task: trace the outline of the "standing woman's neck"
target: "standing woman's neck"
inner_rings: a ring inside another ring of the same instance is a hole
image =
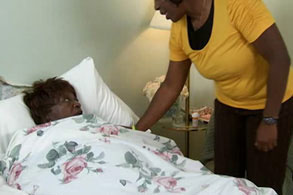
[[[214,0],[186,0],[184,1],[183,2],[186,10],[186,14],[191,18],[191,20],[194,30],[198,29],[205,23],[209,16],[211,9],[212,1]]]

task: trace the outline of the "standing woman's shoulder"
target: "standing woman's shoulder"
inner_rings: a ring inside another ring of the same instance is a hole
[[[247,41],[251,43],[255,41],[263,32],[275,23],[275,21],[270,12],[262,0],[228,0],[227,8],[228,12],[231,22],[236,29],[242,34]]]

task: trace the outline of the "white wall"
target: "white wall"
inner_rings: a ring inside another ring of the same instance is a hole
[[[120,97],[124,100],[135,109],[136,113],[141,116],[146,109],[149,103],[147,99],[143,94],[142,91],[147,81],[153,80],[154,78],[162,75],[166,73],[168,66],[168,58],[169,54],[168,49],[169,31],[160,30],[148,28],[143,32],[125,48],[117,58],[115,62],[115,71],[119,72],[123,75],[124,79],[120,80],[112,77],[111,83],[113,87],[113,91],[119,93]]]
[[[276,20],[276,23],[281,32],[282,35],[285,41],[290,54],[292,61],[293,55],[293,27],[292,23],[293,21],[293,1],[291,0],[264,0],[264,1],[269,9]]]
[[[124,69],[122,74],[113,61],[117,61],[117,57],[146,29],[154,11],[152,1],[148,0],[52,0],[8,0],[10,1],[0,0],[0,73],[5,79],[14,83],[25,83],[29,84],[38,79],[59,75],[66,71],[79,62],[85,57],[92,56],[100,73],[111,88],[115,88],[118,94],[126,92],[120,88],[121,84],[128,80],[127,75],[137,73],[136,68],[128,66],[128,63],[123,64]],[[133,52],[128,60],[132,61],[132,56],[137,56]],[[128,92],[133,90],[129,87],[126,87]],[[138,106],[133,106],[136,111]],[[124,72],[129,72],[126,76]],[[117,87],[114,84],[119,83]]]

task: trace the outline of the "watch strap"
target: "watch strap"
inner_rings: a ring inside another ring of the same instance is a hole
[[[270,117],[263,117],[262,121],[266,124],[268,125],[272,125],[277,124],[278,118]]]

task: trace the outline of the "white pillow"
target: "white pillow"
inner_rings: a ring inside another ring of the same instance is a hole
[[[21,94],[5,100],[0,101],[0,156],[5,153],[6,150],[8,146],[10,140],[15,131],[19,129],[28,128],[35,126],[35,124],[31,117],[28,109],[24,103],[23,100],[23,95]]]
[[[61,76],[65,80],[71,83],[76,90],[77,96],[82,107],[83,113],[87,114],[91,114],[93,113],[105,120],[111,123],[119,125],[131,126],[133,123],[137,122],[138,118],[130,108],[117,96],[113,93],[103,81],[101,77],[97,71],[95,67],[93,59],[89,57],[87,57],[78,65],[74,67],[70,70]]]

